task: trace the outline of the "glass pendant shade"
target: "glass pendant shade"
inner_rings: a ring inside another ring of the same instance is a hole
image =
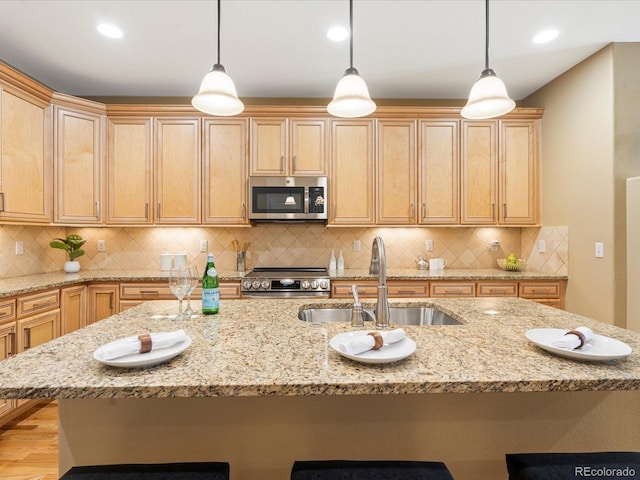
[[[355,68],[349,68],[337,84],[333,98],[327,107],[327,111],[332,115],[339,117],[348,118],[362,117],[374,112],[376,109],[376,104],[371,100],[366,83],[360,76],[358,72]]]
[[[485,119],[497,117],[506,114],[515,108],[515,102],[508,95],[504,84],[490,68],[482,72],[480,79],[473,86],[470,92],[467,104],[462,110],[461,114],[464,118],[473,119]]]
[[[230,116],[240,114],[244,109],[244,105],[237,95],[236,89],[232,79],[226,72],[222,65],[216,64],[204,78],[201,84],[198,94],[194,96],[191,102],[195,108],[207,114],[221,116]]]

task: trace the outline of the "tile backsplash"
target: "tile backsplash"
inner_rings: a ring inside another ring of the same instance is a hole
[[[63,251],[49,248],[49,243],[53,238],[76,232],[87,240],[84,256],[79,258],[83,270],[160,270],[160,254],[165,251],[172,253],[185,252],[190,260],[200,265],[206,262],[206,253],[199,252],[200,240],[207,240],[209,251],[215,252],[217,268],[234,271],[236,264],[235,253],[230,245],[233,239],[251,242],[247,254],[247,269],[257,266],[327,266],[332,248],[336,256],[342,250],[346,268],[368,268],[373,238],[379,234],[385,241],[388,269],[414,268],[416,257],[425,251],[425,241],[431,239],[434,243],[434,252],[427,252],[428,258],[443,257],[447,259],[447,268],[496,268],[496,259],[504,257],[511,252],[527,260],[531,269],[547,273],[568,274],[568,227],[504,228],[489,227],[421,228],[359,228],[327,227],[316,224],[263,224],[248,228],[188,227],[114,227],[86,228],[0,225],[0,278],[12,277],[47,272],[60,271],[66,258]],[[16,255],[16,242],[23,242],[24,255]],[[98,240],[105,240],[106,252],[98,252],[97,246]],[[539,240],[545,240],[546,248],[544,253],[538,253]],[[492,241],[499,241],[497,249],[492,251]],[[360,252],[353,247],[356,241],[360,241]]]

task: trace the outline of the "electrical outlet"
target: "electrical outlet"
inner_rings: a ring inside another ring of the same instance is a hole
[[[106,252],[106,244],[105,240],[98,240],[97,245],[98,252]]]
[[[15,248],[15,254],[18,255],[23,255],[24,253],[24,243],[21,241],[16,241]]]
[[[353,251],[356,252],[360,252],[361,250],[361,241],[359,240],[354,240],[353,243]]]
[[[604,243],[600,242],[596,242],[595,245],[595,257],[598,258],[603,258],[604,256]]]
[[[200,243],[200,252],[207,253],[208,251],[208,241],[206,240],[201,240]]]
[[[538,252],[541,253],[545,253],[546,249],[546,244],[545,240],[539,240],[538,245]]]
[[[425,248],[427,252],[433,252],[434,248],[434,243],[433,239],[427,239],[425,242]]]

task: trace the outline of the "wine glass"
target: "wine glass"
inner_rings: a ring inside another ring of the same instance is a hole
[[[200,283],[201,280],[199,274],[198,269],[196,265],[192,265],[188,268],[190,284],[185,295],[187,302],[187,306],[184,312],[185,319],[190,319],[195,312],[191,307],[190,298],[191,293],[195,290]]]
[[[177,298],[179,302],[179,311],[176,319],[181,320],[185,317],[182,308],[182,303],[183,299],[191,285],[191,281],[189,275],[189,270],[185,267],[175,267],[170,270],[169,285],[172,292]]]

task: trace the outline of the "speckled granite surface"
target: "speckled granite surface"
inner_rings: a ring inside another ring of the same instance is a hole
[[[82,271],[76,274],[67,274],[59,272],[0,279],[0,298],[30,293],[45,289],[61,287],[86,282],[123,282],[146,281],[168,281],[168,272],[154,271],[135,271],[95,270],[93,271]],[[566,276],[546,274],[534,272],[508,272],[497,269],[448,269],[438,272],[426,270],[408,269],[388,270],[388,279],[401,280],[541,280],[549,279],[554,280],[567,280]],[[331,278],[337,280],[372,280],[376,278],[363,269],[350,269],[331,274]],[[239,280],[243,278],[243,274],[233,271],[219,270],[220,280],[229,281]]]
[[[346,323],[313,325],[297,320],[297,312],[306,306],[349,304],[336,300],[224,300],[219,315],[179,322],[166,317],[177,308],[175,300],[147,303],[0,362],[0,398],[136,398],[159,397],[382,394],[457,392],[563,391],[590,390],[640,390],[640,334],[517,298],[474,298],[469,299],[433,299],[421,302],[392,301],[392,304],[433,305],[464,322],[457,326],[421,326],[405,327],[408,336],[416,341],[417,349],[409,358],[386,365],[362,364],[343,358],[330,348],[329,341],[334,335],[353,329]],[[146,369],[124,369],[106,366],[93,359],[93,352],[101,345],[123,337],[152,331],[168,331],[183,327],[194,342],[189,348],[168,363]],[[572,328],[581,325],[590,326],[596,333],[617,338],[633,347],[633,353],[625,359],[598,363],[574,361],[548,354],[529,342],[523,334],[530,328],[543,327]]]

